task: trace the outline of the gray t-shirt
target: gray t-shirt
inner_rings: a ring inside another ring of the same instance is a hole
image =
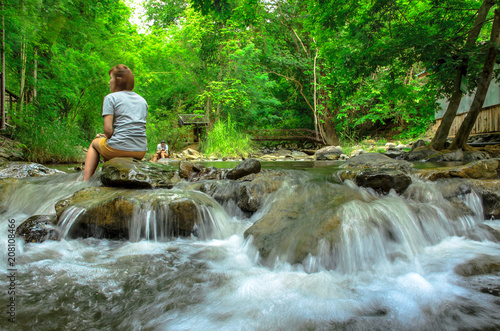
[[[102,115],[113,115],[113,127],[114,131],[112,136],[107,141],[108,146],[118,150],[127,151],[147,151],[146,122],[148,106],[144,98],[134,92],[128,91],[119,91],[107,95],[104,99]]]

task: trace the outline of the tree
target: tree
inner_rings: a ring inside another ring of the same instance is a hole
[[[492,78],[493,69],[497,59],[498,51],[500,44],[500,9],[496,9],[494,13],[494,17],[487,54],[485,59],[482,72],[478,81],[479,81],[473,102],[452,143],[449,149],[467,149],[467,139],[472,129],[481,110]]]
[[[471,52],[474,48],[482,27],[486,20],[490,8],[495,4],[496,0],[484,0],[478,12],[472,28],[468,35],[461,55],[461,59],[456,70],[455,77],[453,84],[453,92],[449,100],[449,103],[447,109],[435,134],[430,144],[431,147],[437,150],[442,150],[445,146],[449,131],[457,112],[463,93],[461,88],[462,82],[466,74],[469,60],[468,52]]]

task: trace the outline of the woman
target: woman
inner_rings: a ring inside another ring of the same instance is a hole
[[[115,157],[132,157],[140,160],[144,157],[147,150],[146,125],[146,121],[148,106],[144,98],[131,91],[134,87],[134,77],[132,72],[126,65],[120,64],[111,69],[109,72],[110,79],[109,86],[112,93],[107,95],[104,100],[102,113],[104,124],[103,126],[105,138],[97,138],[92,141],[86,156],[84,172],[84,181],[86,181],[95,173],[101,155],[106,162]]]

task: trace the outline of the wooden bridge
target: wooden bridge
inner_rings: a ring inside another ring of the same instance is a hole
[[[306,129],[272,129],[268,130],[250,130],[246,132],[253,136],[252,140],[257,141],[296,141],[309,141],[319,143],[323,143],[318,132],[314,130]]]

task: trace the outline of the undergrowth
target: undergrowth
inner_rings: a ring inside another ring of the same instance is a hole
[[[246,157],[253,149],[253,145],[250,137],[236,128],[236,123],[232,122],[229,116],[226,122],[220,120],[215,123],[212,129],[207,134],[206,138],[202,144],[201,148],[207,156],[225,157]]]

